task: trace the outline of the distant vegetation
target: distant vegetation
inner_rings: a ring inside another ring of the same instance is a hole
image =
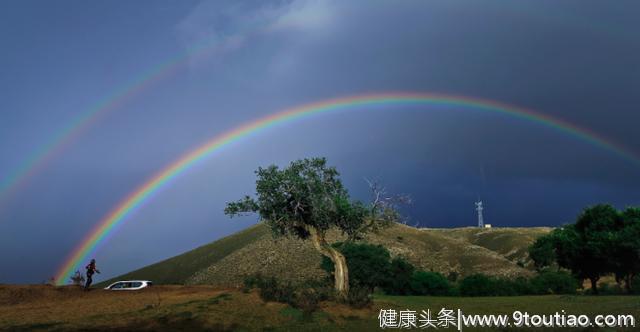
[[[602,276],[613,275],[618,283],[623,283],[627,292],[631,293],[640,291],[640,208],[629,208],[620,212],[610,205],[601,204],[584,209],[574,224],[569,224],[555,230],[549,234],[541,237],[530,247],[530,255],[538,270],[554,266],[568,270],[579,280],[590,279],[592,292],[598,294],[598,282]]]

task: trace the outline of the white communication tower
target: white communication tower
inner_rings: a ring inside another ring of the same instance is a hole
[[[483,205],[482,201],[479,200],[478,202],[475,202],[476,210],[478,214],[478,227],[480,228],[484,228],[483,215]]]

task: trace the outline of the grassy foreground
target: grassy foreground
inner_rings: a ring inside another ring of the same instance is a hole
[[[377,317],[380,309],[417,310],[462,309],[465,314],[485,314],[489,313],[510,314],[515,310],[526,311],[532,314],[549,314],[563,310],[572,314],[633,314],[636,320],[640,319],[640,296],[541,296],[478,298],[377,296],[371,308],[355,309],[330,302],[322,303],[320,309],[307,318],[301,311],[284,304],[263,302],[256,292],[245,293],[236,289],[227,289],[208,286],[157,286],[137,292],[111,292],[99,290],[84,292],[74,287],[26,286],[0,286],[0,330],[21,331],[63,331],[72,330],[95,331],[109,330],[114,331],[137,330],[170,331],[251,331],[258,330],[287,331],[330,331],[335,330],[366,331],[379,330]],[[593,328],[588,331],[613,331],[617,329]],[[510,331],[521,331],[526,330],[514,328]],[[443,328],[439,331],[456,331]],[[464,330],[480,330],[468,328]]]

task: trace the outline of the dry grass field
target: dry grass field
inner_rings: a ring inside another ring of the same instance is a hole
[[[89,292],[73,287],[31,286],[0,286],[0,330],[5,331],[230,331],[329,331],[337,330],[362,331],[379,330],[377,316],[380,309],[414,310],[431,309],[462,309],[465,313],[482,314],[492,313],[509,314],[515,310],[527,311],[536,314],[549,314],[562,310],[577,314],[631,314],[640,319],[640,296],[534,296],[481,298],[376,296],[374,303],[369,309],[355,309],[331,302],[322,303],[319,310],[307,317],[299,310],[285,304],[262,301],[256,292],[245,293],[236,289],[207,286],[156,286],[137,292],[112,292],[95,289]],[[575,331],[632,331],[636,329],[587,329],[571,329]],[[523,331],[527,329],[514,329],[504,331]]]
[[[118,292],[93,289],[88,292],[72,286],[59,287],[39,286],[0,286],[0,330],[15,331],[101,331],[105,330],[116,331],[146,330],[161,331],[202,331],[261,330],[270,328],[295,329],[302,317],[301,312],[285,304],[262,301],[256,292],[245,293],[239,290],[216,288],[209,286],[155,286],[139,291],[124,291]],[[374,316],[371,309],[356,310],[340,305],[325,304],[327,309],[320,314],[326,318],[333,316],[335,320],[324,320],[328,324],[338,324],[343,314],[350,319],[365,319]],[[334,315],[329,312],[341,312]]]

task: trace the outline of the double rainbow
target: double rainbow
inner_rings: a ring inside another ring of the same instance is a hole
[[[354,96],[327,100],[281,111],[242,125],[212,138],[179,158],[156,174],[132,192],[105,216],[71,253],[61,266],[56,276],[56,283],[63,285],[85,260],[95,253],[97,248],[117,226],[125,222],[132,212],[150,199],[153,194],[190,169],[224,147],[279,124],[293,122],[313,115],[352,110],[367,107],[421,105],[430,106],[445,105],[507,115],[554,129],[611,152],[640,166],[640,157],[629,150],[593,132],[556,118],[529,110],[489,100],[449,95],[398,92]]]

